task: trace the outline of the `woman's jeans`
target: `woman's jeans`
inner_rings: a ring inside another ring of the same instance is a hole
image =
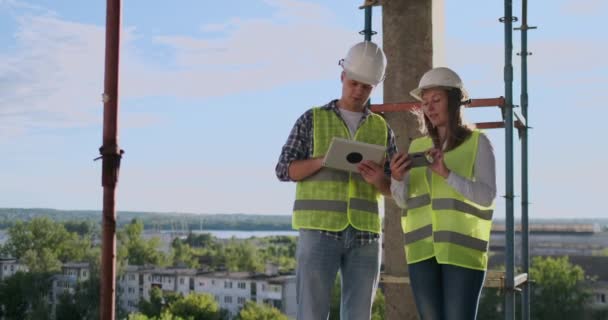
[[[297,289],[298,311],[297,320],[323,320],[328,318],[330,309],[331,295],[337,273],[339,270],[341,275],[341,319],[356,320],[369,320],[371,316],[371,309],[374,295],[378,284],[380,263],[380,245],[377,239],[365,243],[356,239],[356,230],[350,227],[342,231],[340,239],[315,230],[300,229],[296,255],[297,261],[296,283]]]
[[[479,299],[485,276],[485,272],[446,264],[439,264],[434,257],[417,263],[409,264],[409,277],[419,315],[422,320],[475,320]]]

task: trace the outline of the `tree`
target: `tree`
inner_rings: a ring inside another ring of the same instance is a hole
[[[130,314],[127,319],[128,320],[185,320],[184,318],[176,316],[167,311],[164,311],[160,316],[151,318],[143,314],[139,313]]]
[[[225,247],[223,252],[225,259],[225,266],[231,271],[255,271],[260,272],[264,270],[264,266],[261,260],[261,256],[258,253],[258,248],[248,241],[244,242],[238,242],[232,239],[229,244]]]
[[[3,253],[20,260],[27,265],[30,272],[50,272],[59,271],[62,262],[73,261],[81,261],[90,258],[95,255],[94,251],[90,251],[92,247],[90,235],[82,237],[75,233],[67,231],[63,224],[54,222],[48,218],[44,217],[39,217],[27,222],[18,221],[9,229],[8,233],[10,237],[3,249]]]
[[[48,274],[16,272],[16,274],[0,282],[0,310],[2,310],[3,319],[11,320],[12,319],[34,319],[34,315],[47,315],[49,308],[46,296],[49,292],[51,287],[51,278]],[[47,319],[42,316],[37,319]]]
[[[583,317],[585,303],[590,296],[590,293],[583,283],[585,276],[584,271],[578,266],[572,265],[569,261],[568,257],[548,258],[535,257],[532,262],[530,273],[531,279],[535,281],[531,298],[534,303],[531,310],[534,319],[578,319]]]
[[[179,238],[175,238],[172,243],[173,255],[173,266],[185,266],[191,268],[199,268],[199,263],[195,256],[194,251],[189,245],[183,242]]]
[[[72,320],[87,319],[82,317],[74,300],[72,294],[65,292],[59,297],[59,301],[57,305],[55,313],[56,315],[56,319],[67,320]]]
[[[252,301],[248,301],[238,314],[235,320],[288,320],[288,317],[280,312],[279,310],[271,306],[258,304]]]
[[[172,293],[163,293],[161,289],[154,287],[150,292],[150,296],[149,300],[141,300],[139,304],[139,309],[142,315],[150,319],[175,320],[179,319],[198,320],[222,320],[222,314],[217,303],[210,294],[201,294],[193,293],[184,297],[180,294]]]
[[[122,267],[128,258],[129,265],[144,265],[149,264],[159,266],[167,266],[166,256],[159,250],[161,242],[159,238],[155,237],[146,241],[142,238],[143,230],[143,223],[139,220],[134,219],[121,230],[118,233],[118,240],[119,244],[118,253],[118,259]]]
[[[150,320],[150,318],[144,314],[140,313],[132,313],[134,314],[129,314],[127,320]]]
[[[478,319],[491,320],[500,320],[504,319],[504,315],[502,306],[504,301],[504,295],[496,288],[484,288],[482,291],[478,311]]]
[[[85,281],[77,283],[73,293],[65,293],[61,295],[56,308],[56,319],[75,319],[73,320],[84,319],[93,320],[99,318],[99,293],[100,285],[98,276],[93,276]]]
[[[185,318],[179,317],[181,316],[173,315],[172,313],[168,311],[164,311],[160,316],[160,317],[154,319],[163,320],[186,320]],[[191,320],[194,318],[189,318],[187,320]]]
[[[91,221],[64,221],[63,224],[66,230],[71,233],[75,233],[82,237],[90,237],[94,234],[99,232],[99,226]]]
[[[170,303],[167,310],[173,315],[187,319],[196,320],[220,320],[220,311],[219,306],[212,295],[206,294],[191,293],[182,298]]]
[[[164,301],[162,291],[157,287],[153,287],[149,293],[149,300],[142,299],[139,303],[139,309],[142,314],[148,317],[156,317],[160,316],[162,309]]]
[[[206,248],[213,247],[217,246],[218,245],[216,241],[215,242],[215,237],[208,233],[197,234],[189,233],[187,237],[184,241],[184,242],[192,247]]]

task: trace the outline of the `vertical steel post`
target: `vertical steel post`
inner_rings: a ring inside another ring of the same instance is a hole
[[[513,180],[513,116],[512,92],[513,78],[512,55],[512,24],[513,20],[512,13],[512,0],[505,0],[504,5],[504,11],[505,51],[504,81],[505,83],[505,104],[503,110],[503,116],[505,124],[505,143],[506,165],[506,191],[505,195],[506,205],[506,251],[505,262],[506,266],[505,285],[505,320],[514,320],[515,308],[514,298],[515,294],[514,287],[514,212],[513,201],[514,195]]]
[[[119,64],[120,18],[121,0],[107,0],[106,27],[105,69],[104,90],[103,96],[104,108],[103,133],[103,144],[100,150],[102,162],[103,209],[102,226],[102,253],[100,283],[100,320],[115,320],[115,312],[116,230],[115,191],[118,179],[120,163],[122,152],[118,146],[118,86]]]
[[[521,95],[520,99],[521,101],[522,115],[525,120],[525,126],[522,130],[521,135],[521,160],[522,164],[521,173],[522,210],[521,215],[521,221],[522,227],[521,232],[522,242],[521,246],[522,264],[522,272],[528,274],[528,280],[523,287],[522,298],[522,318],[525,320],[530,320],[530,296],[531,284],[529,274],[529,231],[528,206],[529,202],[528,197],[528,129],[529,125],[528,114],[527,68],[527,57],[529,54],[527,50],[527,32],[528,28],[527,21],[527,0],[522,0],[522,12],[521,39]]]
[[[372,36],[374,33],[373,34],[371,23],[372,25],[372,6],[366,6],[364,10],[364,15],[365,19],[364,24],[364,29],[362,32],[364,36],[364,40],[367,41],[371,41]]]
[[[372,29],[372,9],[373,7],[371,5],[364,8],[364,28],[365,29],[360,32],[364,37],[364,41],[371,41],[372,35],[376,34],[375,33]],[[366,104],[368,108],[369,107],[371,103],[371,98],[369,98]]]

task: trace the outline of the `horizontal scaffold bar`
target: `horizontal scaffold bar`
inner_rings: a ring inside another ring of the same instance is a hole
[[[404,102],[402,103],[394,103],[376,104],[372,104],[370,107],[373,112],[395,112],[406,111],[415,109],[420,108],[420,102]],[[495,98],[471,99],[465,106],[469,108],[476,107],[502,107],[504,104],[504,97],[499,97]]]

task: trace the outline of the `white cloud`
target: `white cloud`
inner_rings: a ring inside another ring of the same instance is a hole
[[[100,106],[101,87],[103,76],[103,31],[101,27],[62,21],[49,16],[26,16],[18,19],[18,31],[15,36],[17,44],[16,52],[0,55],[0,83],[3,91],[0,97],[0,114],[6,115],[0,123],[1,130],[10,130],[11,126],[18,124],[23,128],[40,127],[53,127],[74,126],[94,122],[92,107]]]
[[[17,0],[0,0],[0,6],[3,6],[10,9],[20,9],[33,10],[37,11],[44,12],[49,15],[52,12],[40,6],[34,5],[33,4]]]
[[[339,68],[337,62],[353,42],[357,41],[358,36],[350,30],[334,25],[331,14],[322,6],[293,1],[267,1],[274,6],[276,16],[285,19],[230,19],[225,24],[207,25],[201,28],[206,31],[218,30],[224,32],[220,37],[194,37],[175,35],[156,37],[155,42],[172,48],[178,70],[166,70],[136,79],[126,79],[125,87],[134,95],[146,95],[151,91],[180,96],[193,97],[203,97],[223,95],[244,91],[253,91],[298,82],[338,77]]]
[[[339,73],[338,60],[359,37],[356,33],[336,25],[330,12],[320,5],[288,0],[268,0],[275,18],[263,19],[232,18],[215,26],[203,26],[200,38],[175,35],[158,36],[153,39],[140,39],[136,27],[123,28],[121,36],[121,99],[134,97],[167,96],[181,98],[200,98],[267,89],[292,83],[337,77]],[[17,17],[16,49],[0,55],[0,114],[5,115],[0,122],[0,132],[17,134],[35,128],[87,126],[100,123],[101,94],[103,90],[105,37],[104,27],[62,20],[49,11],[41,13],[29,7],[28,14]],[[154,54],[136,46],[135,38],[139,44],[151,41],[169,50],[174,61],[149,59]],[[27,8],[25,3],[14,1],[0,3]],[[216,30],[223,34],[208,34]]]

